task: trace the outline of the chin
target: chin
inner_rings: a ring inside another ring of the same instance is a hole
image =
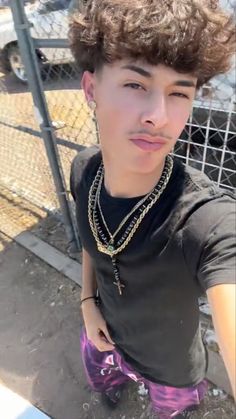
[[[162,164],[164,159],[165,159],[165,156],[158,156],[154,156],[154,153],[150,153],[150,155],[146,154],[138,158],[134,159],[130,165],[130,168],[132,172],[134,172],[142,174],[147,174],[152,173]]]

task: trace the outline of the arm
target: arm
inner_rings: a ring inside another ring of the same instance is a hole
[[[81,307],[86,331],[88,339],[96,346],[99,351],[108,351],[114,349],[114,343],[111,338],[107,328],[107,325],[99,309],[96,305],[94,299],[90,299],[83,302]],[[93,261],[87,251],[84,248],[82,256],[83,257],[82,266],[82,288],[81,299],[94,295],[96,294],[97,284],[95,272],[93,265]]]
[[[95,273],[93,266],[92,260],[90,256],[87,251],[83,248],[82,255],[82,288],[81,299],[91,296],[96,294],[97,286],[96,280]],[[91,301],[93,300],[89,300],[87,301]]]
[[[236,311],[236,284],[222,284],[211,287],[207,291],[207,295],[210,306],[211,306],[213,321],[219,344],[219,345],[232,387],[234,396],[236,399],[236,379],[235,375],[236,371],[235,359],[236,349],[235,341],[236,323],[235,319]]]

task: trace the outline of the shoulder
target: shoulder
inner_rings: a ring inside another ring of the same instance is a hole
[[[205,175],[191,168],[187,170],[189,178],[189,183],[187,190],[192,200],[191,209],[189,216],[186,220],[185,228],[188,232],[193,234],[198,237],[202,237],[211,232],[221,225],[222,232],[225,227],[230,228],[230,224],[235,220],[236,210],[236,195],[234,190],[220,188]]]
[[[220,188],[202,172],[192,167],[181,164],[182,166],[182,173],[184,180],[182,190],[172,215],[172,222],[174,226],[174,231],[181,229],[183,232],[183,238],[185,241],[189,239],[196,241],[202,241],[210,232],[215,230],[216,226],[221,224],[223,230],[226,223],[228,229],[230,224],[235,219],[236,199],[236,195],[233,190]]]
[[[179,163],[182,167],[182,175],[184,179],[181,194],[177,203],[177,212],[181,221],[182,227],[187,221],[191,221],[195,218],[200,219],[204,213],[204,218],[205,222],[209,222],[213,218],[217,217],[222,213],[234,209],[236,198],[236,194],[234,190],[221,188],[216,185],[216,183],[209,179],[207,175],[192,167]]]
[[[195,207],[191,214],[189,221],[191,225],[198,224],[198,229],[202,227],[209,227],[214,224],[214,222],[230,214],[235,213],[236,195],[235,190],[231,189],[221,188],[216,185],[216,183],[209,179],[207,175],[192,167],[185,167],[186,178],[187,182],[186,181],[185,193],[196,196],[192,203]]]
[[[205,238],[209,239],[212,234],[220,233],[220,231],[223,236],[226,231],[231,232],[232,236],[234,234],[234,230],[236,213],[236,198],[231,195],[227,193],[222,192],[220,196],[217,196],[206,202],[198,208],[191,214],[186,223],[184,227],[184,233],[186,238],[196,239],[201,241]]]
[[[188,165],[182,165],[184,168],[186,189],[185,192],[192,192],[196,191],[206,193],[211,196],[216,196],[220,193],[221,189],[203,172],[196,168]]]
[[[217,186],[213,185],[209,196],[205,195],[205,201],[199,201],[199,205],[196,205],[184,224],[182,232],[183,249],[188,259],[197,261],[201,254],[203,256],[201,260],[205,260],[206,264],[211,260],[219,260],[220,256],[226,253],[232,255],[232,251],[236,240],[236,224],[236,196],[233,191],[217,188]]]
[[[79,187],[81,185],[85,186],[89,184],[94,177],[99,164],[101,160],[101,154],[99,146],[95,145],[94,146],[87,148],[76,155],[72,162],[71,166],[70,179],[70,188],[73,198],[76,199],[76,195]]]

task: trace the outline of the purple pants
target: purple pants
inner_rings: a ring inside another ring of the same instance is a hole
[[[130,366],[121,356],[116,350],[101,352],[97,349],[87,337],[84,327],[81,333],[81,354],[84,367],[88,382],[93,390],[98,392],[102,392],[121,385],[125,383],[131,379],[141,384],[143,383],[148,392],[152,402],[153,410],[158,413],[161,419],[166,419],[173,418],[184,410],[200,404],[206,393],[207,389],[207,381],[205,380],[195,386],[189,387],[179,388],[162,385],[152,382],[143,377]]]

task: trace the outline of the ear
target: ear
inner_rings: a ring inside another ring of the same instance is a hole
[[[81,85],[85,95],[87,101],[95,100],[95,79],[94,74],[88,71],[85,71],[83,74],[81,82]]]

